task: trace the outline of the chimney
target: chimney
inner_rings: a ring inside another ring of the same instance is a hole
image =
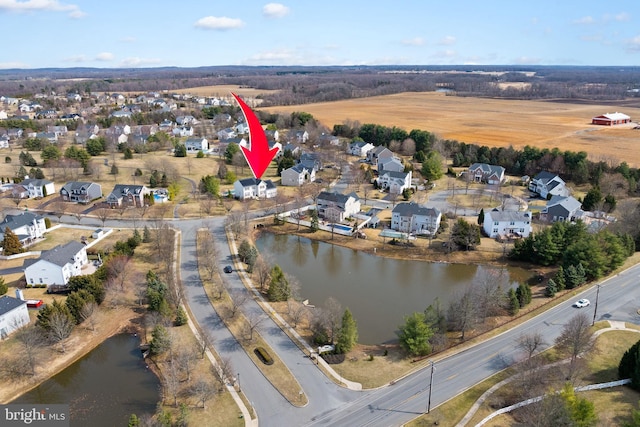
[[[16,289],[16,296],[19,300],[24,301],[24,297],[22,289]]]

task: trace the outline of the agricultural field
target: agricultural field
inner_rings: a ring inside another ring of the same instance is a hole
[[[592,161],[604,160],[618,163],[623,160],[635,167],[640,166],[640,151],[636,148],[640,140],[640,130],[633,129],[637,124],[608,127],[591,125],[591,118],[598,115],[619,111],[628,115],[634,120],[640,120],[640,103],[622,102],[628,106],[542,101],[512,100],[450,96],[437,92],[416,92],[331,102],[289,106],[267,107],[263,111],[289,113],[296,111],[309,112],[323,124],[330,128],[347,120],[401,127],[407,130],[420,129],[435,133],[441,138],[494,147],[512,146],[519,148],[530,145],[542,148],[559,148],[563,150],[586,151]]]

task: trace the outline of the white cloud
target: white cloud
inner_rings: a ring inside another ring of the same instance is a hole
[[[625,22],[630,20],[630,15],[627,13],[625,11],[614,16],[614,20],[620,22]]]
[[[156,65],[160,63],[160,59],[150,58],[129,57],[122,60],[119,66],[124,67],[142,67],[147,66]]]
[[[0,10],[18,12],[48,11],[61,12],[68,12],[70,17],[75,18],[80,18],[86,16],[86,13],[82,12],[77,5],[61,3],[56,0],[29,0],[25,1],[9,0],[0,0]]]
[[[437,43],[440,45],[452,45],[456,43],[456,37],[448,35],[444,37]]]
[[[30,67],[26,64],[18,61],[13,61],[15,62],[0,62],[0,69],[4,69],[23,68],[28,68]]]
[[[76,55],[74,56],[68,57],[63,59],[64,62],[80,63],[88,61],[85,55]]]
[[[264,16],[268,18],[280,18],[285,16],[289,14],[290,10],[287,6],[279,3],[269,3],[264,6],[262,11]]]
[[[573,21],[574,24],[587,25],[593,24],[596,22],[594,18],[590,16],[585,16]]]
[[[227,30],[231,29],[240,28],[244,26],[244,22],[240,19],[225,17],[220,17],[208,16],[198,20],[194,25],[195,27],[204,29],[219,30]]]
[[[137,41],[137,39],[135,37],[131,36],[126,36],[119,39],[119,41],[123,43],[132,43]]]
[[[629,40],[627,40],[626,45],[626,50],[631,53],[640,53],[640,35],[637,36]]]
[[[110,52],[102,52],[98,54],[97,54],[95,58],[96,60],[101,61],[110,61],[114,59],[114,54]]]
[[[414,37],[416,38],[402,40],[401,42],[403,45],[412,46],[421,46],[425,44],[425,40],[423,38],[419,37]]]

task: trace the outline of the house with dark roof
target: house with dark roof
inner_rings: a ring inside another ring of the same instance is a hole
[[[185,142],[186,151],[192,153],[201,151],[206,152],[209,148],[209,144],[207,139],[202,137],[189,137]]]
[[[299,163],[287,169],[281,171],[281,185],[286,186],[300,186],[306,183],[315,181],[315,169],[311,168],[307,168],[304,164]]]
[[[394,153],[385,146],[377,146],[371,150],[366,154],[367,162],[373,165],[377,165],[379,159],[383,159],[390,158],[394,157]]]
[[[42,238],[46,230],[45,220],[44,217],[30,212],[22,212],[22,213],[15,215],[8,214],[0,223],[0,241],[4,240],[4,233],[7,228],[11,229],[12,232],[18,236],[23,245],[28,244],[35,240],[35,239]]]
[[[468,169],[467,173],[468,173],[467,177],[468,181],[485,183],[492,185],[495,184],[501,184],[504,180],[505,167],[483,163],[473,163]]]
[[[391,225],[390,229],[406,233],[411,233],[425,235],[434,235],[439,228],[442,216],[441,212],[436,208],[431,208],[423,206],[413,202],[407,203],[400,203],[396,205],[392,211]]]
[[[569,190],[566,186],[566,183],[556,174],[545,171],[541,171],[529,182],[529,190],[537,194],[543,198],[548,199],[552,196],[559,196],[566,197],[570,194]]]
[[[318,212],[318,216],[332,222],[341,222],[346,218],[356,214],[360,211],[361,205],[359,197],[355,193],[345,194],[323,191],[318,195],[316,203]]]
[[[85,204],[102,197],[102,192],[101,185],[93,182],[77,182],[73,181],[65,184],[60,191],[60,195],[63,201],[73,202]]]
[[[249,178],[245,179],[234,181],[235,198],[242,200],[254,198],[274,198],[277,194],[277,188],[271,180],[264,180],[253,178]]]
[[[373,144],[362,141],[357,141],[350,143],[347,152],[352,155],[362,157],[366,157],[368,152],[375,148]]]
[[[503,211],[498,209],[494,209],[485,213],[482,226],[484,233],[491,238],[528,237],[532,230],[531,219],[532,216],[530,211],[523,212],[517,211]]]
[[[308,169],[313,169],[316,173],[323,168],[322,159],[318,153],[302,153],[297,163],[301,164]]]
[[[82,267],[88,264],[88,259],[85,245],[79,242],[73,241],[42,252],[39,259],[33,259],[25,260],[23,266],[25,273],[25,278],[28,285],[38,284],[57,285],[66,285],[70,277],[75,276],[82,275]]]
[[[571,196],[564,197],[562,196],[552,196],[540,214],[541,219],[551,222],[563,221],[566,222],[573,222],[582,217],[584,213],[581,208],[581,202]]]
[[[144,196],[150,194],[150,190],[146,186],[142,185],[116,184],[110,194],[106,197],[106,201],[111,207],[122,206],[144,206]]]
[[[30,323],[30,319],[26,301],[6,295],[0,297],[0,339],[5,339],[9,335],[18,329]]]
[[[379,187],[384,190],[387,190],[391,193],[400,194],[406,189],[411,188],[412,172],[410,171],[406,172],[386,171],[382,171],[377,179]]]
[[[379,174],[383,173],[383,172],[387,171],[404,172],[405,167],[400,159],[396,157],[385,157],[377,159],[377,169]]]

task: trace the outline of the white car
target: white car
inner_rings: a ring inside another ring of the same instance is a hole
[[[318,348],[318,354],[327,353],[325,352],[330,352],[334,351],[335,347],[332,345],[324,345],[319,347]]]
[[[573,306],[577,308],[581,308],[586,307],[590,305],[590,301],[587,299],[580,299],[573,304]]]

